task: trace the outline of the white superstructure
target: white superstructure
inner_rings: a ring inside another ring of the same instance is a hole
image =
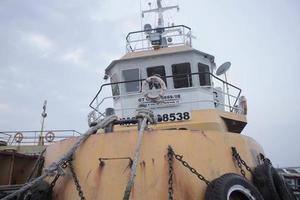
[[[192,48],[192,33],[189,27],[182,25],[168,27],[164,27],[163,12],[170,9],[177,8],[179,6],[161,7],[161,0],[157,0],[157,8],[144,11],[141,13],[157,12],[159,17],[156,28],[152,28],[150,24],[144,25],[144,30],[132,32],[127,35],[126,40],[127,53],[121,58],[112,62],[106,69],[106,78],[110,78],[110,83],[103,85],[90,105],[95,110],[89,116],[94,119],[104,115],[104,108],[109,107],[113,107],[117,115],[121,119],[132,119],[135,115],[136,108],[142,103],[159,115],[162,121],[186,120],[190,119],[190,114],[192,110],[212,109],[226,110],[239,112],[238,102],[241,90],[214,75],[216,67],[213,56]],[[142,81],[153,75],[160,77],[165,83],[167,88],[161,102],[156,103],[152,102],[145,98],[142,92]],[[107,87],[111,87],[111,96],[102,96],[103,92]],[[230,87],[231,94],[228,93]]]

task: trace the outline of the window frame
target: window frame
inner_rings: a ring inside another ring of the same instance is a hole
[[[199,82],[200,86],[210,86],[212,85],[211,78],[209,72],[210,74],[210,66],[206,64],[198,62],[197,67],[199,75]],[[202,72],[200,69],[200,68],[204,69]],[[206,74],[201,74],[201,73],[205,73]]]
[[[140,81],[132,82],[127,82],[125,81],[129,81],[140,80],[141,78],[141,72],[140,68],[131,68],[127,69],[121,70],[122,76],[123,81],[125,82],[124,86],[124,92],[127,93],[140,93],[141,89],[141,83]],[[131,70],[138,70],[138,75],[137,79],[126,80],[124,74],[125,71],[129,71]],[[126,84],[133,84],[131,83],[136,83],[138,87],[137,90],[132,91],[128,91],[128,85]]]
[[[186,88],[193,87],[193,83],[192,74],[191,75],[192,71],[192,67],[190,62],[184,62],[182,63],[176,63],[171,65],[172,74],[173,78],[173,85],[174,89]],[[181,65],[187,65],[189,70],[188,71],[190,72],[183,74],[176,74],[175,76],[174,72],[176,67],[180,66]],[[187,86],[179,86],[178,88],[178,81],[176,84],[176,78],[177,80],[180,79],[185,79],[180,81],[186,81],[187,79]],[[185,76],[184,75],[188,76],[186,78],[181,76]]]
[[[110,78],[110,82],[113,83],[115,83],[111,85],[112,94],[114,98],[116,98],[121,95],[120,90],[119,83],[118,85],[119,79],[118,75],[119,74],[115,73],[111,75]],[[116,90],[118,94],[114,94],[114,91]]]
[[[159,66],[155,66],[147,67],[146,69],[146,73],[147,77],[148,77],[152,76],[157,75],[155,74],[159,75],[159,77],[165,82],[166,88],[167,86],[167,81],[166,74],[166,70],[164,65],[157,65]],[[149,71],[147,71],[154,68],[162,68],[164,73],[163,77],[161,74],[159,74],[155,73],[151,75],[149,75]],[[151,88],[152,88],[151,84],[150,87]]]

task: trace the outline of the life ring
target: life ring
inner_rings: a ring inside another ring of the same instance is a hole
[[[45,140],[48,142],[52,142],[54,140],[55,136],[56,135],[52,132],[51,131],[47,132],[47,134],[45,136]]]
[[[14,137],[15,142],[20,143],[21,143],[24,137],[22,133],[21,132],[17,132]]]
[[[205,195],[205,200],[228,200],[233,199],[254,200],[263,200],[263,198],[255,186],[250,182],[243,177],[237,174],[231,173],[227,173],[209,183]]]
[[[254,183],[261,193],[265,200],[295,200],[294,196],[289,188],[283,179],[274,168],[271,164],[267,163],[266,163],[259,165],[255,168],[254,173]]]
[[[155,102],[159,101],[164,94],[166,90],[166,85],[164,81],[159,77],[155,75],[148,77],[144,82],[143,80],[142,88],[142,92],[144,96],[147,99],[151,101]],[[158,89],[160,90],[154,89],[153,90],[155,84],[158,84]],[[151,90],[150,88],[150,85],[152,82],[153,86]]]

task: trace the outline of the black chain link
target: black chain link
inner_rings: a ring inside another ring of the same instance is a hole
[[[265,164],[272,165],[272,164],[271,160],[267,158],[261,153],[259,155],[260,160],[262,160]]]
[[[62,165],[62,168],[65,169],[71,161],[72,160],[65,160]]]
[[[52,189],[53,189],[56,183],[56,182],[60,176],[58,173],[53,180],[50,185]]]
[[[61,175],[57,172],[57,173],[55,177],[51,183],[50,184],[51,188],[53,189],[58,179]],[[69,165],[67,164],[71,161],[68,160],[65,160],[62,164],[61,166],[63,170],[64,169]]]
[[[173,153],[174,153],[171,147],[172,146],[168,146],[168,161],[169,169],[169,173],[168,188],[169,200],[173,200],[173,170],[174,172],[173,167]]]
[[[245,178],[246,176],[246,175],[245,171],[242,166],[243,165],[246,169],[247,170],[253,175],[253,173],[251,169],[243,159],[242,159],[237,151],[238,150],[234,147],[232,147],[232,155],[233,157],[236,161],[241,173]]]
[[[79,183],[79,181],[74,169],[74,167],[72,163],[72,159],[68,160],[65,160],[61,165],[62,168],[64,169],[69,166],[71,173],[75,183],[76,189],[78,192],[79,196],[81,200],[86,200],[86,198],[84,196],[83,192]],[[58,172],[55,177],[52,181],[50,185],[52,189],[53,189],[58,179],[61,176]]]
[[[171,151],[173,155],[175,158],[176,159],[180,162],[182,163],[182,165],[189,169],[192,173],[196,175],[200,180],[206,183],[207,186],[210,182],[202,175],[195,169],[188,164],[190,163],[188,163],[184,160],[183,159],[183,155],[179,155],[174,152],[170,146],[171,150]]]
[[[71,160],[69,163],[69,167],[71,172],[74,179],[75,184],[76,188],[76,189],[78,192],[78,194],[81,200],[86,200],[86,198],[84,196],[83,192],[79,183],[78,176],[77,178],[73,165]]]

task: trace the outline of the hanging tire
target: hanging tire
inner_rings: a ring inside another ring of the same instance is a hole
[[[262,196],[261,195],[254,185],[243,177],[239,175],[231,173],[227,173],[229,174],[225,174],[209,183],[205,195],[205,200],[263,200]]]
[[[254,183],[259,190],[265,200],[295,200],[295,198],[291,191],[283,179],[274,168],[270,164],[266,163],[265,164],[259,165],[255,168],[254,173]]]
[[[207,187],[205,194],[205,200],[263,200],[262,196],[252,183],[251,183],[243,177],[237,174],[229,173],[214,179],[212,182],[211,181]]]

